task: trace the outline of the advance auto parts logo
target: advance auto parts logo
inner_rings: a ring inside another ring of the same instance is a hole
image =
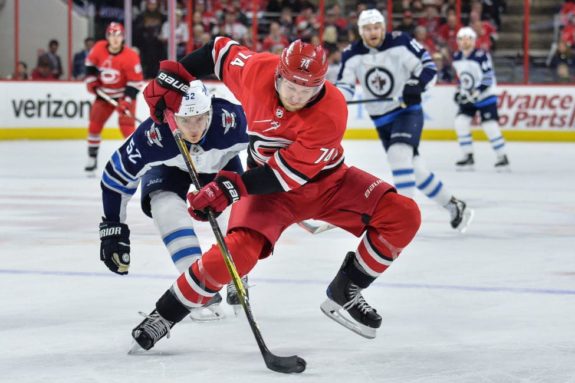
[[[13,112],[13,116],[17,118],[26,118],[30,119],[37,118],[59,119],[64,118],[68,119],[73,118],[79,118],[81,119],[88,118],[90,114],[91,102],[87,100],[82,100],[64,99],[52,98],[51,94],[46,94],[45,99],[12,99],[11,104]]]
[[[540,89],[540,94],[537,88],[528,90],[520,90],[512,93],[505,90],[499,95],[498,101],[498,105],[500,117],[499,122],[503,127],[512,128],[534,128],[571,129],[575,128],[575,96],[565,92],[561,94],[557,91],[565,88]]]

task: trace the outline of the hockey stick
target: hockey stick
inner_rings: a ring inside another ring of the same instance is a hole
[[[107,94],[101,90],[97,88],[96,91],[97,95],[113,106],[116,107],[118,106],[118,102],[112,98]],[[142,120],[138,119],[137,117],[132,115],[132,113],[128,110],[126,110],[125,113],[129,118],[134,118],[134,119],[138,124],[142,124]]]
[[[384,97],[386,98],[366,99],[347,101],[348,106],[349,105],[356,104],[370,103],[377,102],[399,102],[401,101],[399,97]]]
[[[274,371],[284,373],[300,373],[304,371],[306,367],[306,361],[296,355],[285,357],[275,355],[269,350],[264,341],[260,331],[254,318],[252,312],[248,297],[232,257],[226,244],[222,233],[216,220],[215,214],[212,210],[208,210],[208,219],[227,268],[240,297],[240,301],[246,315],[248,321],[267,367]],[[200,190],[201,186],[199,181],[198,174],[187,147],[175,122],[173,112],[166,110],[164,113],[165,118],[173,134],[177,144],[186,164],[189,174],[196,189]]]
[[[332,229],[337,227],[328,223],[319,225],[315,225],[306,221],[301,221],[297,223],[297,224],[306,231],[312,234],[318,234]]]

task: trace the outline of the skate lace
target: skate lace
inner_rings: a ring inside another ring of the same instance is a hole
[[[227,288],[228,294],[232,293],[237,295],[237,289],[235,285],[235,282],[234,284],[232,280],[228,285]],[[248,288],[247,281],[247,277],[245,276],[241,278],[242,283],[244,287],[244,289],[246,289]]]
[[[163,335],[166,334],[166,338],[170,338],[170,324],[167,320],[163,318],[156,312],[154,312],[149,315],[142,312],[139,312],[140,315],[144,317],[149,320],[142,324],[142,329],[156,341],[162,338]]]
[[[361,293],[361,289],[355,284],[350,284],[348,292],[351,299],[342,306],[347,311],[353,307],[356,306],[358,310],[364,314],[368,314],[370,312],[375,311],[374,308],[369,305],[365,300]]]

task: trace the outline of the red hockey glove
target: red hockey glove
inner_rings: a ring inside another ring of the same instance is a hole
[[[116,108],[116,111],[121,115],[129,113],[131,114],[132,100],[131,98],[127,97],[124,98],[119,100],[118,99],[118,104]]]
[[[96,89],[102,86],[102,83],[95,77],[89,77],[85,79],[86,85],[88,92],[92,94],[96,94]]]
[[[237,201],[243,196],[248,195],[247,190],[239,174],[228,171],[220,171],[214,180],[206,185],[196,193],[189,193],[187,197],[189,204],[188,212],[196,220],[207,221],[207,210],[211,209],[214,213],[218,215],[229,205]]]
[[[182,99],[189,87],[189,83],[196,78],[187,72],[183,65],[177,62],[165,60],[160,62],[159,72],[156,78],[148,84],[143,93],[146,101],[149,106],[151,118],[159,124],[163,121],[163,113],[166,108],[174,112],[178,111]]]

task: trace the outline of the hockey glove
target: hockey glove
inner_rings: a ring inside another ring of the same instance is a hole
[[[118,104],[116,108],[116,111],[121,115],[123,115],[129,113],[131,114],[132,103],[132,99],[129,97],[125,97],[122,99],[118,100]]]
[[[226,207],[248,194],[240,175],[236,173],[227,171],[220,171],[214,180],[206,185],[196,193],[189,193],[187,197],[189,204],[188,212],[195,220],[207,221],[207,211],[211,209],[217,216],[224,211]]]
[[[85,81],[88,92],[92,94],[96,94],[96,89],[97,89],[103,85],[97,77],[90,76],[92,77],[86,77]]]
[[[403,89],[402,99],[404,104],[408,107],[412,105],[419,104],[421,103],[421,94],[423,90],[417,79],[409,79],[406,83]]]
[[[146,101],[149,106],[151,118],[158,123],[163,122],[163,115],[166,108],[174,112],[178,110],[181,102],[182,96],[186,94],[190,82],[196,78],[187,72],[183,65],[177,62],[165,60],[160,63],[159,73],[156,78],[148,84],[143,93]]]
[[[130,231],[127,225],[122,223],[106,221],[104,220],[99,227],[99,233],[101,242],[100,251],[100,258],[112,272],[122,275],[128,274],[128,270],[130,263],[130,241],[129,239]]]

